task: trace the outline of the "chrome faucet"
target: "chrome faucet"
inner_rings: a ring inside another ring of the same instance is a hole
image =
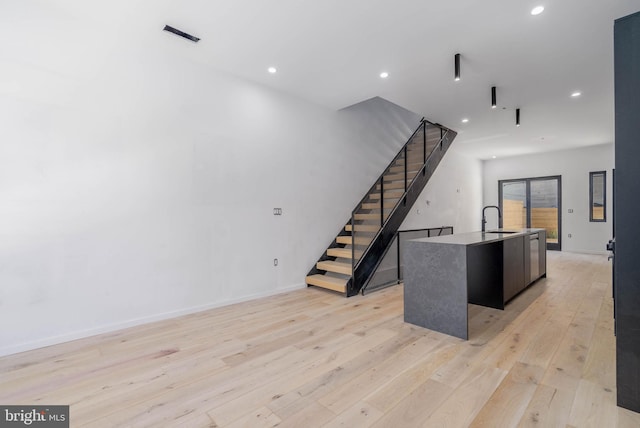
[[[481,229],[484,234],[485,230],[485,226],[487,222],[485,214],[485,210],[488,208],[493,208],[497,209],[499,221],[502,217],[501,212],[499,207],[494,205],[489,205],[491,206],[486,206],[483,208],[482,215],[482,229]]]

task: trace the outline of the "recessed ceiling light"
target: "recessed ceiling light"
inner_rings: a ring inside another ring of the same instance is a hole
[[[463,118],[461,122],[464,123],[468,123],[469,121],[469,119],[467,118]]]
[[[531,11],[531,15],[537,15],[541,14],[544,10],[544,7],[542,6],[535,6]]]
[[[581,92],[577,91],[575,93],[574,91],[571,95],[571,97],[575,97],[573,98],[581,96]]]
[[[389,77],[389,73],[387,72],[383,72],[381,73],[380,74],[380,78],[386,79],[385,78]]]
[[[277,72],[277,69],[274,67],[269,67],[268,70],[269,73],[273,74]]]
[[[493,154],[492,159],[496,159],[498,157],[494,155]]]

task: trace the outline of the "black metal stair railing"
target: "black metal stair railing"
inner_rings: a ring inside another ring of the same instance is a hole
[[[376,270],[369,281],[361,288],[360,293],[373,292],[403,282],[404,272],[404,256],[402,250],[404,244],[407,240],[423,238],[453,234],[453,226],[442,226],[438,227],[416,229],[402,230],[397,231],[391,245],[388,246]]]
[[[422,119],[421,124],[353,211],[350,222],[352,239],[352,275],[347,285],[347,296],[355,295],[365,286],[374,273],[386,250],[392,242],[399,227],[454,139],[457,133],[445,127]]]

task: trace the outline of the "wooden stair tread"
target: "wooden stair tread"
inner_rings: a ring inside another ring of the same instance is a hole
[[[327,261],[319,261],[316,265],[317,269],[327,271],[339,273],[347,275],[352,275],[352,267],[351,263],[347,263],[325,260]]]
[[[416,157],[415,159],[409,158],[408,167],[414,166],[420,168],[423,164],[423,159],[421,158]],[[405,160],[403,157],[402,159],[398,159],[394,162],[394,166],[402,166],[404,169]]]
[[[404,168],[403,164],[398,166],[393,166],[389,168],[389,171],[393,173],[400,173],[400,172],[404,173]],[[419,172],[419,171],[422,166],[422,164],[418,164],[418,167],[413,167],[411,164],[408,169],[408,173],[415,173]]]
[[[402,180],[403,181],[395,181],[384,184],[384,188],[385,190],[390,189],[400,189],[404,190],[404,176]],[[376,190],[380,190],[380,184],[376,185]],[[412,178],[410,174],[409,176],[407,177]]]
[[[356,220],[380,220],[381,216],[379,212],[377,213],[358,213],[354,216]],[[389,214],[386,212],[383,216],[384,219],[388,218]]]
[[[361,205],[361,209],[376,210],[379,212],[380,207],[380,203],[379,202],[371,203],[370,202],[368,203],[366,202]],[[389,210],[393,207],[389,207],[387,206],[383,209],[388,210]]]
[[[384,176],[384,179],[385,187],[386,189],[388,183],[392,183],[396,182],[404,184],[404,171],[401,172],[396,174],[391,174]],[[410,183],[412,179],[420,171],[408,171],[407,174],[407,178]],[[400,187],[397,188],[403,188],[404,186]],[[379,184],[376,185],[379,186]]]
[[[349,279],[337,278],[318,274],[306,276],[306,284],[324,288],[343,293],[346,293],[346,286]]]
[[[407,173],[410,174],[412,173],[415,174],[421,169],[423,164],[421,163],[419,164],[411,164],[407,169]],[[390,168],[391,172],[404,174],[404,165],[397,165]]]
[[[378,224],[374,225],[366,224],[359,224],[357,225],[356,226],[356,232],[376,232],[380,229],[380,225]],[[346,232],[347,231],[352,231],[352,225],[348,223],[345,227]]]
[[[385,200],[390,199],[388,200],[395,199],[400,199],[404,193],[404,190],[400,190],[392,189],[392,190],[384,192],[385,198],[384,197]],[[371,199],[380,199],[381,196],[380,193],[372,193],[368,195],[370,200]]]
[[[334,247],[335,248],[330,248],[326,250],[327,255],[331,257],[335,257],[351,259],[352,257],[352,249],[348,248]],[[355,250],[355,258],[360,258],[364,252],[361,250]]]
[[[336,238],[336,242],[340,244],[351,245],[353,245],[353,237],[348,235],[343,235],[345,236],[339,236]],[[355,241],[356,245],[369,245],[372,240],[372,238],[364,237],[360,237],[360,236],[355,238]]]
[[[397,181],[401,180],[404,181],[404,171],[400,173],[398,173],[388,174],[384,176],[384,181],[387,182]]]

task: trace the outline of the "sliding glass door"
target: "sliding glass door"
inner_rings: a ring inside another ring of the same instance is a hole
[[[499,204],[503,214],[501,227],[506,229],[530,227],[535,228],[545,228],[547,235],[547,249],[556,250],[561,250],[561,176],[529,178],[499,181]]]
[[[502,227],[506,229],[518,229],[527,227],[527,213],[526,206],[527,190],[526,181],[501,181],[500,209],[502,213]]]

